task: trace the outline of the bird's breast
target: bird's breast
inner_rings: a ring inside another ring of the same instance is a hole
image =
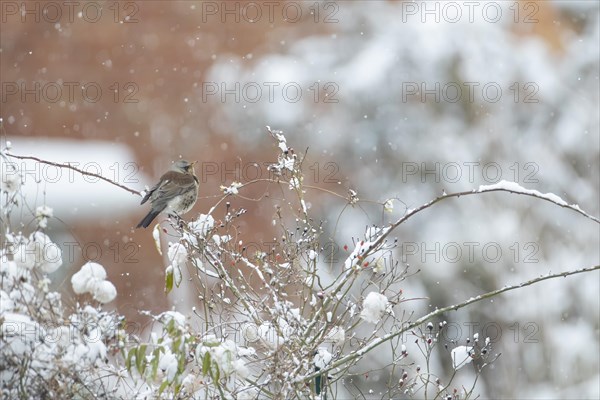
[[[170,200],[167,206],[168,208],[178,214],[183,214],[188,212],[194,205],[196,201],[197,197],[197,187],[196,190],[191,190],[188,192],[177,196]]]

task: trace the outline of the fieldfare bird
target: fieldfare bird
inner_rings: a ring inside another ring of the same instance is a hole
[[[167,209],[169,215],[173,215],[177,218],[191,209],[195,203],[197,198],[199,183],[194,171],[194,165],[196,162],[190,163],[185,160],[179,160],[173,164],[171,170],[162,175],[158,183],[146,193],[141,202],[143,204],[150,199],[152,207],[150,211],[138,225],[136,228],[147,228],[156,217],[156,216]]]

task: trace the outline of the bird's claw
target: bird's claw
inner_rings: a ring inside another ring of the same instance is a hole
[[[184,222],[182,218],[178,215],[174,213],[170,213],[168,216],[170,217],[168,218],[174,218],[177,226],[178,226],[179,229],[183,229],[184,225]]]

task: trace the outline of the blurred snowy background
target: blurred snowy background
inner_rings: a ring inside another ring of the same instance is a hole
[[[201,161],[201,197],[192,214],[209,209],[222,184],[268,176],[264,163],[273,160],[274,151],[263,126],[282,129],[298,154],[308,150],[306,183],[345,194],[352,187],[364,201],[396,198],[394,216],[429,200],[439,194],[473,188],[506,179],[545,193],[552,192],[596,216],[600,214],[600,161],[599,98],[600,52],[599,3],[594,1],[421,2],[384,1],[322,2],[91,2],[76,6],[32,1],[24,3],[29,13],[20,14],[21,2],[2,2],[0,50],[2,140],[12,140],[14,154],[31,154],[59,162],[73,162],[139,190],[153,182],[178,157]],[[505,194],[488,194],[445,202],[400,227],[397,259],[422,270],[406,282],[405,296],[429,298],[411,303],[416,315],[543,274],[599,264],[599,225],[551,204]],[[598,398],[600,394],[600,284],[598,272],[539,284],[445,316],[462,329],[455,338],[461,345],[473,331],[492,338],[500,359],[483,376],[476,389],[485,398]],[[138,206],[139,199],[102,182],[91,182],[64,176],[56,180],[52,172],[27,161],[26,186],[39,206],[45,202],[56,209],[48,234],[61,236],[63,245],[78,242],[72,257],[62,256],[72,266],[64,282],[88,257],[103,263],[118,290],[117,309],[135,321],[141,308],[160,312],[174,304],[187,308],[195,304],[178,304],[177,295],[162,296],[164,263],[153,247],[150,232],[131,229],[148,210]],[[341,247],[363,233],[366,225],[383,222],[379,208],[366,206],[343,212],[337,232],[333,228],[344,203],[316,191],[310,202],[312,214],[327,221],[326,229]],[[234,205],[250,209],[241,231],[263,248],[271,238],[272,205],[233,199]],[[356,376],[346,389],[351,395],[383,390],[384,372]],[[434,360],[439,371],[451,372],[450,356],[442,350]],[[383,347],[372,355],[372,370],[388,363]],[[458,372],[460,382],[473,380],[466,367]]]

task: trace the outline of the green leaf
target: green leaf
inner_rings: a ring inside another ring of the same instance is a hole
[[[202,365],[202,371],[203,375],[207,375],[209,371],[211,362],[210,353],[207,351],[204,355]]]
[[[181,354],[178,359],[178,372],[181,373],[185,370],[186,358],[185,354]]]
[[[217,364],[215,363],[213,363],[214,370],[214,374],[211,374],[214,381],[217,382],[219,381],[220,377],[220,370]]]
[[[162,394],[162,393],[166,388],[169,384],[169,382],[167,381],[165,381],[160,385],[159,390],[159,395]]]
[[[126,366],[127,370],[131,373],[132,358],[134,357],[138,358],[136,356],[137,352],[137,348],[133,347],[135,348],[130,349],[129,353],[128,354],[126,362]]]
[[[136,361],[136,366],[141,375],[143,376],[146,365],[146,361],[145,356],[147,345],[140,345],[137,352]]]
[[[160,354],[162,347],[157,347],[153,352],[153,358],[151,363],[152,367],[152,376],[151,374],[152,379],[155,379],[157,373],[159,360]]]
[[[174,275],[173,269],[172,267],[167,269],[165,279],[165,289],[166,293],[168,293],[173,289]]]
[[[175,339],[172,346],[172,351],[175,353],[179,352],[181,350],[180,348],[182,340],[181,336],[180,336]]]

